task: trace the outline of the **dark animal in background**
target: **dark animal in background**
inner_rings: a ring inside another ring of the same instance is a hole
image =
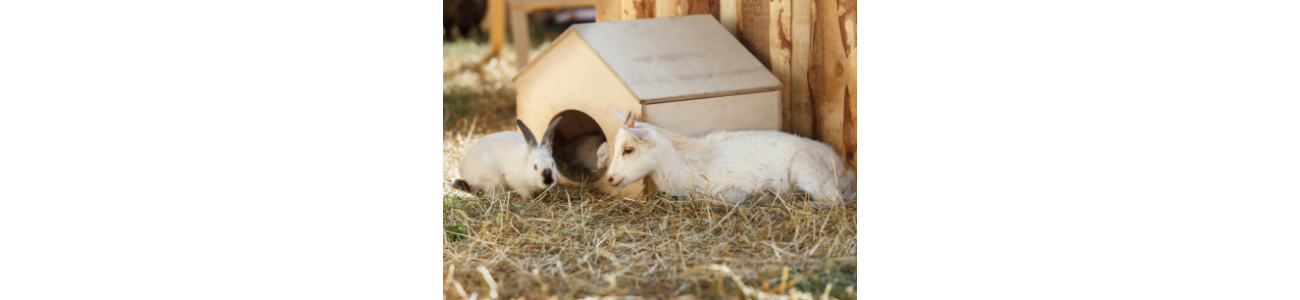
[[[482,30],[479,26],[485,16],[487,9],[486,0],[444,0],[443,7],[444,14],[443,18],[444,40],[449,41],[453,39],[453,33],[458,33],[458,36],[463,37],[467,36],[472,32],[476,34],[480,34]],[[455,27],[456,31],[451,30]]]

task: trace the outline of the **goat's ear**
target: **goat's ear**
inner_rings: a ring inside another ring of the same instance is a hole
[[[551,145],[554,137],[555,130],[558,125],[562,119],[562,117],[557,117],[548,127],[545,132],[542,139],[541,143],[545,145]]]
[[[518,126],[526,141],[530,146],[537,146],[538,143],[531,131],[521,120],[517,119],[516,121]]]
[[[643,141],[649,138],[651,133],[649,129],[637,128],[626,128],[626,131],[635,139]]]
[[[614,109],[614,113],[615,113],[618,120],[625,120],[626,118],[626,117],[616,106]]]

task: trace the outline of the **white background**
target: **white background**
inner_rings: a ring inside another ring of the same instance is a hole
[[[1300,71],[1300,9],[1286,1],[979,1],[891,1],[861,3],[858,8],[860,52],[859,291],[873,299],[1279,299],[1300,297]],[[440,7],[433,1],[114,1],[8,1],[0,4],[0,299],[423,299],[440,297]]]

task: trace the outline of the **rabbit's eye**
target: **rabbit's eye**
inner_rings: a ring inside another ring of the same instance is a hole
[[[535,171],[536,169],[537,171],[537,166],[536,165],[533,166]]]
[[[634,148],[630,147],[626,147],[623,152],[623,155],[627,155],[632,153],[634,152]]]

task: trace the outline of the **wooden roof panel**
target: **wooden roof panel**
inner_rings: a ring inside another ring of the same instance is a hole
[[[573,25],[573,29],[580,35],[642,102],[659,102],[775,90],[781,89],[781,83],[716,20],[711,15],[693,15],[683,17],[661,18]]]

